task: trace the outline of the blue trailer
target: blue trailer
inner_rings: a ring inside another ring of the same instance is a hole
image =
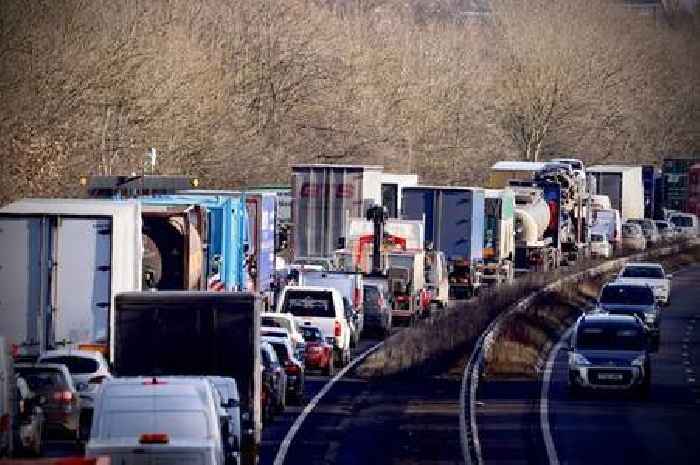
[[[168,195],[153,197],[140,197],[140,202],[147,208],[177,206],[198,206],[205,210],[206,226],[205,240],[202,246],[203,253],[202,258],[203,273],[207,290],[224,290],[231,291],[245,289],[247,272],[245,252],[248,241],[248,228],[249,220],[244,196],[205,195]]]
[[[483,261],[484,227],[484,190],[480,188],[466,188],[446,186],[416,186],[402,188],[402,218],[409,220],[425,220],[425,241],[429,247],[444,253],[448,263],[450,288],[450,295],[454,298],[464,298],[477,293],[482,284],[481,275],[478,269]]]

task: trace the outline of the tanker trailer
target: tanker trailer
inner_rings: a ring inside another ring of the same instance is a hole
[[[548,232],[558,227],[558,211],[545,200],[541,189],[535,188],[518,187],[514,189],[516,203],[515,214],[515,266],[517,271],[545,271],[558,267],[560,254],[556,239],[549,235]]]

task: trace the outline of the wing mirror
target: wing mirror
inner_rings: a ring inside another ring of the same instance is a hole
[[[81,382],[76,384],[76,389],[78,392],[82,392],[88,389],[88,384],[83,382]]]
[[[240,405],[239,401],[235,399],[231,398],[226,402],[222,402],[221,406],[228,409],[233,408],[239,407]]]

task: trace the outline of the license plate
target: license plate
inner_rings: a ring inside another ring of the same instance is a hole
[[[598,374],[598,379],[602,380],[619,381],[623,379],[623,375],[621,374],[612,374],[600,373],[602,374]]]

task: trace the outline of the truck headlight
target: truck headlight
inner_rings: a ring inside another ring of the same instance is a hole
[[[648,323],[654,323],[656,315],[654,314],[656,313],[646,313],[645,316],[645,322]]]
[[[643,367],[645,363],[646,359],[646,356],[643,354],[635,358],[631,363],[631,365],[635,367]]]
[[[572,352],[570,355],[570,365],[579,366],[587,366],[592,364],[582,355],[581,354]]]

